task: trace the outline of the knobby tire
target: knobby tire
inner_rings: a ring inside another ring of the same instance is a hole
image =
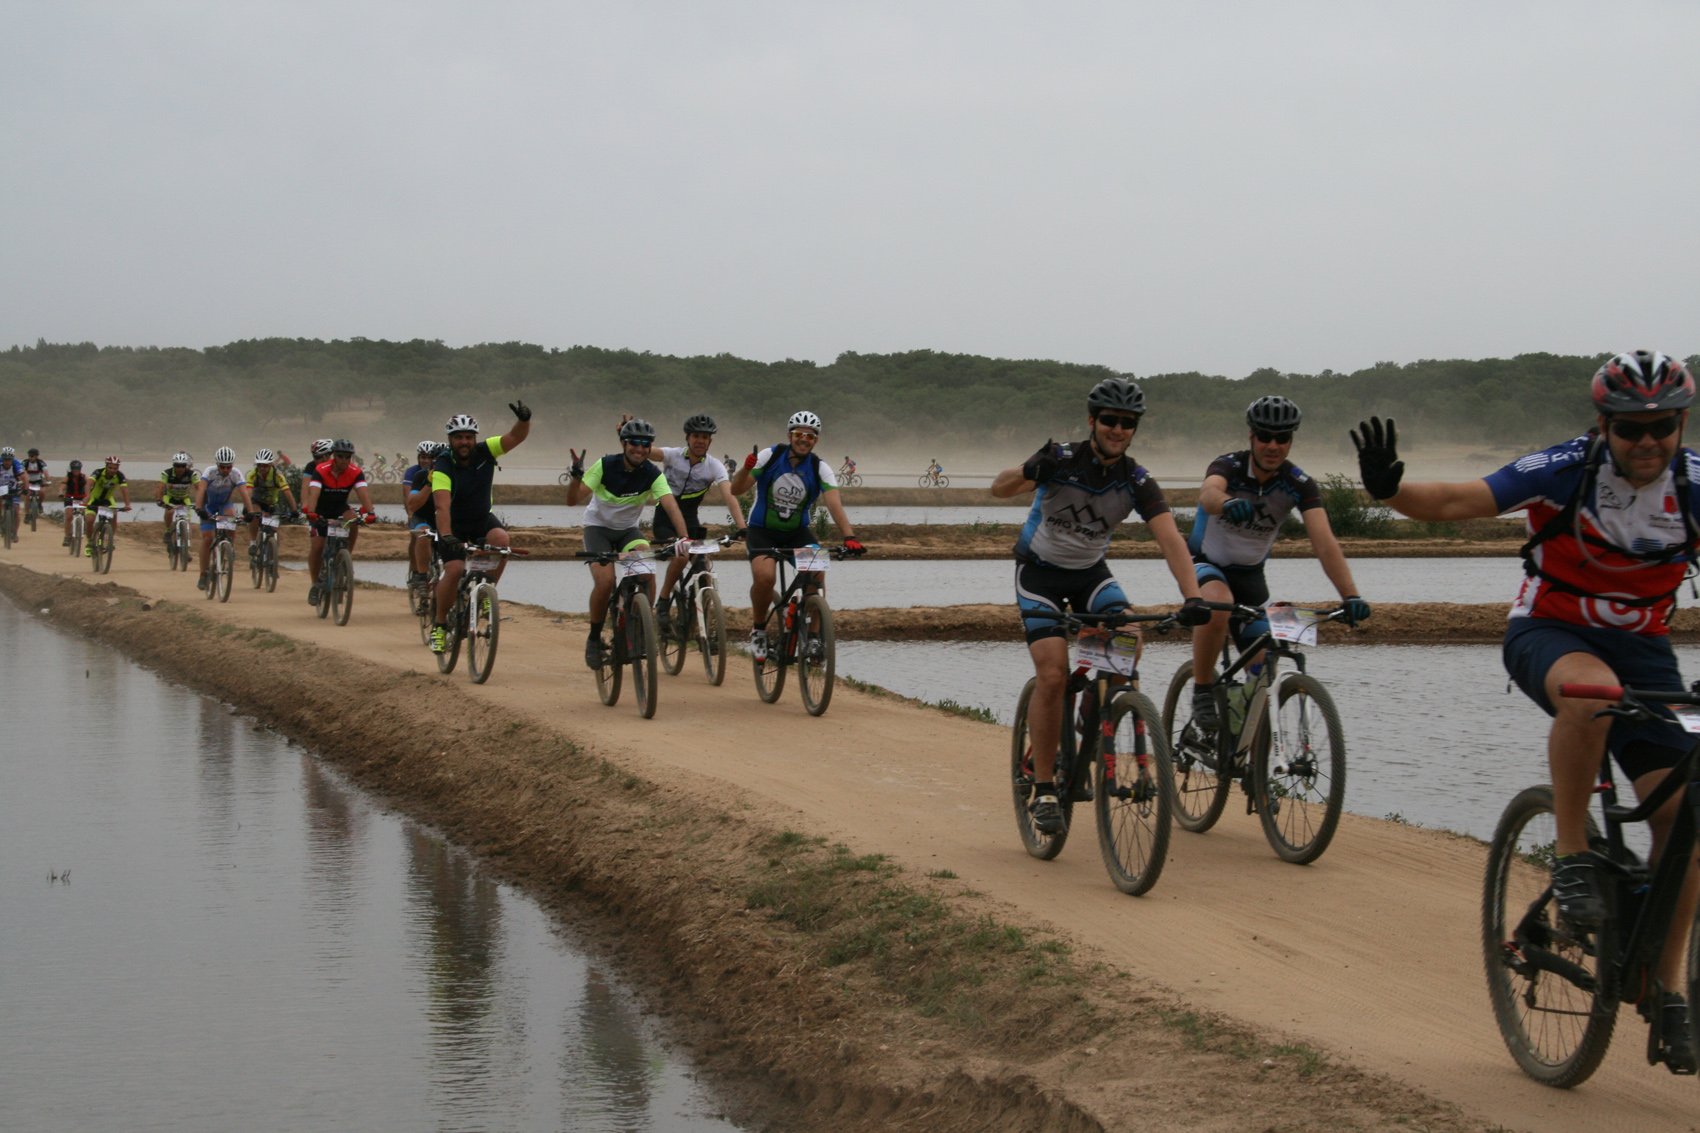
[[[469,607],[468,648],[469,674],[473,683],[481,684],[487,681],[492,671],[498,643],[500,622],[500,608],[496,585],[482,581],[473,587]]]
[[[708,679],[711,685],[718,686],[724,682],[726,667],[726,634],[724,610],[715,587],[705,585],[699,592],[698,600],[700,607],[698,615],[697,638]]]
[[[1318,859],[1329,845],[1340,821],[1346,789],[1346,748],[1338,712],[1327,689],[1313,676],[1294,673],[1282,679],[1276,717],[1289,763],[1285,768],[1272,767],[1273,747],[1269,740],[1267,715],[1260,715],[1255,724],[1260,730],[1253,744],[1253,780],[1258,793],[1257,808],[1266,838],[1279,857],[1294,864],[1308,864]]]
[[[1171,756],[1168,779],[1174,821],[1189,832],[1202,833],[1212,828],[1222,815],[1233,783],[1232,776],[1219,774],[1206,764],[1205,758],[1221,762],[1215,734],[1200,734],[1192,725],[1193,665],[1190,660],[1182,663],[1170,683],[1165,699],[1162,721]]]
[[[802,606],[801,623],[798,627],[798,651],[797,660],[799,687],[806,711],[816,718],[824,714],[831,702],[835,680],[835,640],[832,612],[823,595],[814,594],[807,597]]]
[[[1171,827],[1170,793],[1164,785],[1172,780],[1167,737],[1155,705],[1140,691],[1125,688],[1114,696],[1110,710],[1116,750],[1113,765],[1101,750],[1094,760],[1094,802],[1101,853],[1111,880],[1121,892],[1137,896],[1149,891],[1160,877],[1167,859]],[[1147,763],[1142,770],[1139,759],[1142,752]]]
[[[657,709],[659,689],[657,681],[657,655],[660,649],[652,606],[648,597],[641,592],[633,596],[627,624],[630,638],[632,673],[641,718],[652,719]]]
[[[783,653],[786,644],[783,631],[783,609],[776,600],[771,606],[763,624],[767,642],[766,659],[757,659],[752,651],[752,660],[756,687],[761,701],[771,704],[777,702],[784,687],[786,672]]]
[[[1020,694],[1012,731],[1011,750],[1012,793],[1016,823],[1024,847],[1030,855],[1041,860],[1051,860],[1059,854],[1067,840],[1072,821],[1073,803],[1070,790],[1058,790],[1064,817],[1064,828],[1060,833],[1049,835],[1041,833],[1034,827],[1028,807],[1034,781],[1030,753],[1030,739],[1027,726],[1029,704],[1036,685],[1035,678],[1029,678]],[[1063,732],[1069,731],[1070,721],[1064,719]]]

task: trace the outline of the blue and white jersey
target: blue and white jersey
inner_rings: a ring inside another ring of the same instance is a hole
[[[1018,560],[1069,569],[1092,568],[1105,557],[1113,529],[1136,510],[1145,522],[1170,510],[1161,490],[1148,471],[1125,455],[1108,465],[1101,464],[1087,441],[1068,446],[1046,444],[1035,455],[1035,459],[1048,453],[1062,461],[1055,477],[1037,487],[1034,502],[1013,550]]]
[[[1210,515],[1199,508],[1187,545],[1196,560],[1222,566],[1256,566],[1266,560],[1285,518],[1295,510],[1302,512],[1324,506],[1316,482],[1289,461],[1284,461],[1267,483],[1258,481],[1249,449],[1217,457],[1208,468],[1205,477],[1220,476],[1225,480],[1228,499],[1247,499],[1254,504],[1253,516],[1244,523],[1233,523],[1220,515]]]

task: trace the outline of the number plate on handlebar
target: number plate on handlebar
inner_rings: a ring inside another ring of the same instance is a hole
[[[620,557],[616,563],[621,579],[655,575],[655,563],[641,552],[631,552]]]
[[[234,531],[237,525],[237,520],[233,517],[221,515],[215,518],[215,525],[218,530],[223,531]]]
[[[99,507],[96,514],[100,517],[115,521],[116,517],[116,509],[105,507]]]
[[[280,521],[277,516],[267,515],[261,516],[261,526],[268,529],[278,529],[280,525]]]
[[[793,556],[795,569],[799,572],[819,572],[828,570],[831,565],[831,559],[829,553],[819,548],[801,548],[794,551]]]
[[[178,520],[188,521],[193,518],[193,509],[188,506],[180,506],[173,509],[173,518],[174,522]]]
[[[718,553],[722,549],[716,541],[691,542],[689,549],[689,554],[696,555],[705,555]]]
[[[10,484],[0,484],[0,497],[4,497],[10,493]]]
[[[465,561],[465,569],[470,573],[488,573],[494,570],[496,566],[496,556],[486,552],[470,552]]]
[[[1686,705],[1666,705],[1674,713],[1677,722],[1687,733],[1700,734],[1700,706]]]
[[[1085,626],[1079,633],[1076,651],[1076,667],[1084,666],[1125,676],[1134,675],[1139,638],[1135,635]]]
[[[351,526],[348,520],[328,520],[326,523],[327,537],[347,537]]]
[[[1318,641],[1318,625],[1323,618],[1317,611],[1288,605],[1270,605],[1266,611],[1272,634],[1277,640],[1297,643],[1302,645],[1315,646]]]

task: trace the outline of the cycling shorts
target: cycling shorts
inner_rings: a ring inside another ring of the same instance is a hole
[[[207,512],[214,517],[224,514],[233,504],[234,495],[228,495],[222,498],[213,497],[209,494],[204,505]],[[200,530],[204,532],[214,530],[217,524],[212,520],[203,520],[200,524]]]
[[[805,526],[793,531],[776,531],[761,527],[752,526],[747,528],[745,543],[751,558],[757,557],[755,552],[766,550],[777,550],[782,549],[793,550],[807,547],[818,546],[818,540],[809,527]]]
[[[436,545],[437,556],[445,563],[462,561],[466,558],[465,545],[487,543],[489,534],[493,531],[503,529],[503,524],[494,514],[486,512],[483,517],[467,524],[451,524],[451,534],[462,545],[453,549],[445,548],[439,541]]]
[[[1227,585],[1236,604],[1264,607],[1270,598],[1263,563],[1248,566],[1220,565],[1195,557],[1195,576],[1200,586],[1209,581],[1220,581]],[[1242,647],[1255,641],[1269,631],[1269,623],[1265,617],[1239,626],[1236,638]]]
[[[263,515],[278,515],[278,507],[282,500],[274,499],[267,501],[252,501],[247,513],[251,518]]]
[[[312,534],[321,539],[327,537],[328,525],[328,519],[321,513],[319,518],[307,522]],[[358,514],[357,509],[346,508],[335,516],[329,518],[341,518],[351,512]]]
[[[1511,619],[1503,642],[1503,662],[1508,673],[1527,696],[1550,716],[1556,713],[1544,690],[1547,674],[1560,657],[1572,653],[1587,653],[1609,665],[1621,685],[1644,690],[1681,690],[1685,688],[1668,636],[1642,635],[1620,629],[1577,625],[1548,618],[1519,617]],[[1693,738],[1680,730],[1668,708],[1654,704],[1653,709],[1673,722],[1636,724],[1620,719],[1614,720],[1606,744],[1624,774],[1633,781],[1650,772],[1671,768],[1693,744]]]
[[[600,526],[586,526],[583,530],[583,548],[586,552],[599,553],[621,552],[648,545],[648,539],[638,526],[618,529]]]
[[[1067,610],[1079,613],[1098,613],[1125,608],[1129,604],[1119,584],[1105,561],[1101,560],[1093,566],[1081,569],[1062,568],[1033,562],[1016,562],[1015,586],[1018,605],[1023,614],[1026,640],[1029,645],[1046,638],[1067,638],[1067,629],[1061,622],[1052,618],[1026,615]]]
[[[699,520],[698,515],[701,497],[694,497],[689,500],[677,499],[689,538],[696,540],[701,540],[707,538],[707,529]],[[670,516],[658,506],[653,519],[654,541],[658,544],[672,542],[680,537],[675,529]]]

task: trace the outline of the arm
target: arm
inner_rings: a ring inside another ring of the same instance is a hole
[[[734,528],[744,528],[746,524],[737,497],[732,488],[732,480],[721,481],[721,491],[724,502],[732,518]]]
[[[1500,510],[1485,479],[1464,482],[1424,482],[1403,484],[1397,493],[1382,502],[1410,518],[1427,521],[1449,521],[1498,516]]]
[[[585,486],[582,479],[571,480],[568,486],[567,501],[568,505],[575,506],[583,503],[591,497],[591,490]]]
[[[194,505],[197,510],[203,509],[204,505],[206,490],[206,482],[203,480],[197,480],[193,486],[193,493]]]
[[[119,485],[124,501],[124,510],[131,510],[131,499],[127,481]]]
[[[1010,498],[1036,489],[1036,483],[1028,478],[1023,467],[1015,467],[1000,472],[994,479],[990,489],[993,496],[997,498]]]
[[[510,452],[528,438],[530,426],[531,410],[522,400],[517,400],[509,406],[516,416],[516,422],[507,433],[502,435],[499,442],[504,453]]]
[[[1303,512],[1302,517],[1306,530],[1318,559],[1326,575],[1342,598],[1356,597],[1359,593],[1349,567],[1334,535],[1325,508],[1313,507]]]
[[[1209,475],[1205,480],[1200,490],[1198,508],[1211,515],[1220,515],[1223,506],[1227,499],[1227,479],[1220,475]]]
[[[745,464],[739,468],[731,478],[730,489],[734,495],[741,496],[752,487],[755,477],[752,463],[746,460]],[[759,445],[752,447],[751,457],[758,456],[760,449]]]
[[[1180,533],[1172,513],[1166,511],[1148,520],[1148,525],[1163,554],[1165,560],[1180,589],[1183,599],[1192,599],[1200,597],[1193,562],[1185,541]]]
[[[309,480],[303,490],[301,511],[306,512],[313,512],[315,508],[321,490],[318,485]]]
[[[839,491],[835,488],[824,490],[819,498],[828,511],[844,539],[850,540],[855,538],[853,531],[841,504]]]
[[[367,515],[375,514],[375,510],[372,505],[369,493],[369,487],[365,484],[361,484],[356,487],[356,492],[361,504],[361,511]]]
[[[283,498],[286,502],[287,508],[291,512],[299,510],[291,489],[290,489],[286,482],[281,489]]]

